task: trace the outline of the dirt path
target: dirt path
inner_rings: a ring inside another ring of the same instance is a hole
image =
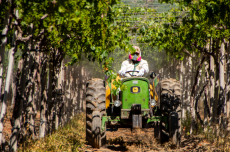
[[[182,139],[181,148],[179,149],[175,149],[175,147],[169,142],[162,144],[159,143],[154,137],[154,130],[153,128],[147,129],[143,129],[139,130],[131,131],[131,129],[121,128],[116,131],[107,131],[107,142],[106,146],[99,149],[94,149],[89,145],[88,144],[86,149],[82,149],[83,151],[92,152],[105,152],[118,151],[139,152],[153,152],[158,151],[162,152],[166,151],[177,152],[183,152],[192,151],[197,152],[197,151],[201,152],[206,151],[219,151],[218,149],[214,147],[214,145],[204,140],[201,136],[191,137],[187,136],[183,136]]]

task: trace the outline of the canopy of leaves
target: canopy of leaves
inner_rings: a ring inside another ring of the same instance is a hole
[[[121,8],[115,7],[119,0],[99,0],[95,1],[89,0],[69,0],[65,1],[59,0],[12,0],[14,1],[0,3],[1,13],[4,16],[7,7],[11,7],[11,14],[12,14],[10,28],[7,36],[9,45],[13,35],[14,27],[21,33],[21,37],[25,38],[30,35],[28,31],[29,26],[33,26],[32,37],[32,41],[36,51],[41,51],[48,54],[55,49],[61,50],[63,54],[71,57],[71,60],[68,64],[72,65],[81,59],[82,54],[91,61],[95,61],[96,60],[103,64],[105,69],[106,75],[114,75],[111,66],[113,59],[108,57],[108,54],[118,48],[119,48],[123,51],[127,51],[133,48],[129,45],[130,38],[129,34],[129,29],[124,26],[118,26],[114,20],[115,18],[120,16]],[[17,38],[17,47],[24,52],[27,51],[25,42]],[[14,16],[16,9],[19,13],[19,17]],[[3,27],[3,22],[1,19],[1,30]]]
[[[40,1],[34,0],[16,0],[11,3],[1,3],[1,8],[5,8],[6,6],[11,7],[15,6],[14,11],[15,9],[19,11],[19,18],[12,18],[12,21],[17,20],[19,26],[23,32],[23,36],[28,36],[27,30],[29,25],[33,22],[33,38],[36,42],[42,39],[39,50],[49,52],[51,48],[60,48],[68,55],[72,57],[70,64],[72,64],[79,60],[83,52],[86,54],[87,58],[93,61],[97,60],[101,62],[106,60],[108,53],[114,51],[118,47],[124,48],[127,50],[129,39],[127,35],[128,30],[114,24],[114,17],[117,16],[117,9],[114,9],[114,5],[118,3],[118,0],[100,0],[96,1],[88,0],[70,0],[66,1],[58,0],[44,0]],[[1,15],[4,15],[6,9],[1,9]],[[20,48],[24,50],[24,43],[20,43]],[[13,35],[8,35],[9,39]],[[3,25],[2,20],[0,25]]]
[[[210,38],[222,40],[225,39],[229,39],[230,34],[228,26],[229,24],[229,17],[230,1],[223,1],[205,0],[197,1],[183,1],[179,3],[178,8],[175,8],[163,16],[165,20],[161,22],[156,22],[153,20],[149,20],[146,24],[148,25],[143,29],[139,29],[139,33],[143,34],[139,37],[139,41],[144,42],[149,42],[151,46],[157,46],[162,49],[164,49],[177,57],[183,59],[184,55],[196,51],[208,53],[204,49],[210,41]],[[181,12],[178,16],[177,12]],[[164,2],[170,2],[166,1]],[[175,1],[170,1],[171,2]]]

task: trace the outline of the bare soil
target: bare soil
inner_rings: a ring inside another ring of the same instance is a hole
[[[165,142],[164,144],[160,144],[158,140],[154,137],[154,128],[145,128],[131,131],[131,129],[124,128],[120,128],[116,131],[110,130],[106,132],[107,134],[107,144],[103,147],[99,149],[95,149],[90,146],[91,145],[86,145],[86,149],[81,149],[82,151],[93,152],[104,152],[119,151],[124,152],[122,151],[133,152],[154,152],[158,151],[163,152],[189,152],[187,151],[191,152],[216,151],[214,152],[220,151],[222,151],[217,148],[215,148],[215,145],[210,143],[207,141],[201,136],[182,136],[182,138],[181,147],[178,149],[173,145],[169,142]]]
[[[189,136],[188,136],[184,133],[183,132],[181,143],[181,147],[177,150],[174,145],[173,146],[170,142],[166,142],[163,144],[159,143],[159,142],[154,136],[154,128],[147,128],[132,130],[129,128],[120,128],[117,130],[108,129],[106,133],[107,135],[107,142],[105,146],[99,149],[92,148],[89,144],[84,146],[86,148],[79,149],[80,151],[91,152],[110,152],[114,151],[119,152],[171,152],[201,152],[205,151],[210,152],[214,151],[216,152],[223,151],[223,149],[219,149],[214,143],[211,143],[206,140],[205,139],[203,135]],[[9,142],[9,140],[11,133],[11,128],[12,128],[10,120],[12,113],[11,109],[8,109],[8,112],[4,120],[4,128],[3,133],[6,141]],[[38,125],[40,120],[40,116],[39,112],[36,116],[35,122],[37,127],[36,128],[36,132],[38,132]]]

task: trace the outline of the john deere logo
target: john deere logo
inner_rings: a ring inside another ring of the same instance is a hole
[[[134,86],[130,88],[131,93],[138,94],[136,93],[140,93],[140,87],[136,86]]]
[[[138,87],[133,87],[133,91],[134,93],[138,92]]]

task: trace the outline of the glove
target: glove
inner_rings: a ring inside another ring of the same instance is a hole
[[[144,74],[144,69],[141,69],[137,75],[138,76],[142,77]]]
[[[122,76],[125,76],[126,72],[125,74],[125,71],[120,70],[118,73]]]

